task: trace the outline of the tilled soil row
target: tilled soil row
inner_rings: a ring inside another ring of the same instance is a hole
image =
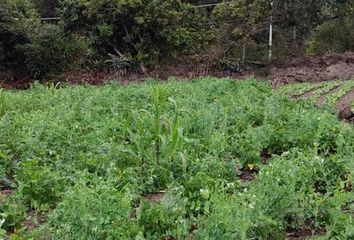
[[[324,86],[317,86],[308,90],[303,93],[294,95],[292,97],[295,99],[307,99],[311,98],[314,93],[318,90],[322,88]]]
[[[352,109],[351,106],[354,101],[354,87],[353,89],[340,99],[337,101],[336,106],[336,112],[337,112],[340,119],[345,120],[350,122],[354,122],[354,114]]]
[[[317,106],[322,106],[325,101],[327,97],[336,92],[344,85],[342,84],[335,86],[328,91],[324,93],[318,98],[317,102]]]

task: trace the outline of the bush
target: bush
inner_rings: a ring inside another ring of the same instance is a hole
[[[212,38],[212,34],[208,28],[203,27],[201,21],[204,17],[202,13],[189,5],[177,0],[137,1],[117,0],[119,1],[109,1],[63,0],[61,6],[61,12],[65,30],[69,32],[80,32],[90,37],[91,45],[101,57],[106,58],[108,53],[115,53],[116,49],[128,59],[132,59],[138,62],[147,62],[150,60],[159,60],[161,56],[170,57],[181,51],[188,51],[200,49]]]
[[[354,51],[354,31],[353,33],[354,25],[354,18],[348,18],[327,22],[321,25],[314,30],[308,42],[307,52],[310,54],[322,54],[332,52],[337,52]]]
[[[19,44],[24,44],[30,42],[30,33],[34,31],[39,25],[39,19],[34,7],[29,0],[2,0],[0,3],[0,69],[13,70],[20,70],[24,71],[23,65],[23,61],[24,57],[23,53],[15,48]]]
[[[27,0],[16,0],[12,1],[7,0],[0,2],[0,70],[10,72],[16,72],[16,75],[30,75],[35,78],[44,78],[52,75],[59,74],[66,70],[74,63],[81,64],[87,53],[87,46],[85,40],[69,34],[64,34],[61,26],[46,24],[41,26],[39,17],[31,1]]]
[[[41,27],[37,35],[33,37],[31,43],[24,44],[17,47],[18,50],[24,54],[26,60],[25,64],[28,71],[35,78],[42,78],[61,73],[70,68],[73,63],[81,58],[84,46],[80,46],[83,42],[72,36],[64,34],[60,26],[47,24]]]

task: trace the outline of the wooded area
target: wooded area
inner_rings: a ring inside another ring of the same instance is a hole
[[[121,75],[144,72],[162,65],[173,63],[180,58],[187,59],[206,69],[241,71],[245,62],[260,63],[264,64],[297,56],[322,54],[330,52],[342,52],[354,49],[354,32],[353,1],[337,0],[302,1],[278,0],[234,0],[230,1],[176,0],[117,0],[113,1],[107,0],[63,0],[59,1],[33,0],[3,0],[0,4],[0,67],[4,76],[14,74],[27,75],[37,79],[44,79],[74,69],[106,69]],[[272,37],[272,45],[270,50],[270,37]]]

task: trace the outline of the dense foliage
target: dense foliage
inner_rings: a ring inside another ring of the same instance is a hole
[[[205,18],[202,12],[198,10],[190,4],[185,4],[178,0],[134,1],[118,0],[120,1],[105,1],[65,0],[61,2],[61,12],[65,30],[71,32],[80,32],[90,36],[93,48],[102,56],[107,57],[107,53],[115,53],[117,50],[129,58],[138,62],[143,62],[156,61],[170,58],[170,56],[182,51],[196,51],[201,49],[212,39],[212,33],[201,24]]]
[[[43,17],[55,17],[58,15],[59,1],[60,0],[32,0],[38,10],[39,14]]]
[[[33,6],[29,1],[23,0],[5,0],[0,2],[0,70],[11,68],[12,69],[23,70],[22,66],[23,64],[23,52],[18,51],[16,47],[20,44],[24,44],[29,42],[30,38],[29,33],[38,27],[38,16]]]
[[[299,232],[322,233],[321,239],[353,239],[353,226],[352,215],[353,207],[354,131],[353,126],[338,121],[336,116],[305,101],[296,102],[271,89],[268,84],[251,80],[240,82],[212,79],[204,79],[188,83],[172,81],[161,85],[153,81],[142,84],[133,84],[125,87],[113,84],[98,88],[88,86],[66,87],[61,88],[37,86],[26,92],[0,92],[0,180],[2,188],[14,190],[13,196],[0,200],[0,222],[3,228],[15,237],[42,239],[283,239],[288,234]],[[246,181],[245,174],[250,174],[254,180]],[[151,196],[161,196],[154,200]]]
[[[65,0],[55,1],[33,0],[2,0],[0,10],[0,68],[29,75],[33,78],[45,79],[54,74],[59,74],[73,68],[90,69],[105,68],[122,75],[134,72],[146,72],[146,69],[168,64],[182,56],[193,56],[193,64],[207,68],[234,69],[231,71],[241,71],[245,61],[268,62],[268,53],[269,23],[273,23],[274,27],[273,60],[295,55],[302,55],[306,52],[312,54],[320,54],[335,51],[343,52],[353,49],[352,23],[353,19],[353,1],[341,1],[337,0],[325,1],[314,1],[302,0],[298,1],[240,0],[225,1],[179,0]],[[48,21],[58,25],[56,30],[48,31]],[[61,20],[45,20],[41,22],[39,17],[60,17]],[[82,64],[71,66],[80,57]],[[50,48],[47,43],[53,39],[57,39]],[[53,66],[52,62],[61,62],[60,66]],[[18,47],[25,43],[26,47]]]
[[[68,70],[73,64],[86,56],[85,45],[83,40],[74,35],[65,34],[61,26],[46,24],[40,24],[40,19],[33,4],[28,0],[7,0],[1,2],[0,15],[0,69],[7,72],[12,71],[40,79]]]

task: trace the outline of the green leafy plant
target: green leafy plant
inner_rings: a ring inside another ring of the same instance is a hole
[[[48,25],[43,25],[38,30],[36,35],[32,37],[31,42],[23,45],[18,45],[17,49],[25,55],[27,69],[34,78],[41,79],[62,73],[74,65],[75,61],[80,62],[83,56],[85,58],[85,48],[88,46],[81,46],[80,44],[85,42],[77,40],[73,35],[69,35],[63,31],[63,30],[60,26],[47,24]]]
[[[187,237],[189,233],[189,226],[188,221],[185,217],[186,212],[184,202],[174,196],[166,196],[162,202],[155,203],[151,203],[144,201],[141,204],[138,210],[137,217],[140,226],[144,228],[145,237],[149,239],[155,239],[168,238],[170,237],[179,239],[183,239]]]
[[[35,84],[27,91],[5,91],[7,104],[5,114],[0,120],[1,175],[11,180],[10,186],[15,191],[0,207],[1,219],[6,219],[3,228],[21,238],[28,236],[58,239],[155,239],[168,238],[185,239],[191,237],[198,239],[282,239],[291,233],[304,232],[326,232],[328,236],[323,237],[344,239],[350,235],[351,220],[350,215],[353,180],[354,135],[352,125],[340,122],[329,108],[316,108],[311,101],[291,99],[279,90],[273,90],[269,84],[251,79],[243,81],[206,77],[197,81],[183,82],[171,79],[162,84],[151,80],[126,86],[112,83],[100,87],[84,86],[64,86],[60,88]],[[48,221],[33,232],[23,227],[29,211],[45,210],[49,214]],[[165,193],[162,199],[153,200],[148,197],[159,195],[161,191]],[[300,87],[291,88],[301,91],[306,88]],[[331,81],[332,86],[339,83]]]
[[[40,165],[40,162],[37,160],[29,160],[22,162],[20,167],[16,174],[16,178],[18,185],[18,193],[23,199],[27,203],[32,207],[40,209],[42,208],[46,209],[59,201],[64,188],[65,180],[56,172],[52,171],[49,167]]]
[[[2,227],[5,221],[6,220],[1,219],[0,222],[0,238],[4,238],[6,233],[6,232]]]
[[[2,89],[0,89],[0,118],[4,116],[6,112],[8,107],[8,103],[5,95]]]
[[[26,219],[28,208],[21,203],[19,198],[16,196],[10,196],[12,197],[8,198],[1,204],[0,209],[0,218],[3,219],[2,226],[0,229],[3,229],[9,232],[19,232],[23,229],[22,222]]]
[[[114,182],[101,180],[103,179],[95,178],[88,181],[83,179],[70,189],[56,209],[51,215],[49,220],[50,230],[55,238],[75,239],[90,239],[97,238],[104,239],[111,238],[130,239],[139,236],[141,230],[136,221],[130,217],[132,210],[130,196],[116,190]]]
[[[105,63],[109,64],[109,67],[112,73],[117,76],[125,76],[134,72],[136,72],[136,67],[134,61],[131,60],[125,56],[116,49],[115,50],[116,54],[108,54],[109,58],[110,59],[105,60]]]

